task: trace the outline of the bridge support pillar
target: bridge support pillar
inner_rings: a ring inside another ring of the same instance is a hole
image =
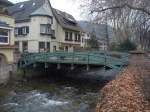
[[[57,70],[60,70],[61,69],[61,65],[59,64],[57,64]]]
[[[48,64],[46,62],[45,64],[45,69],[49,68],[48,67]]]
[[[36,68],[36,63],[34,63],[33,66],[33,68]]]
[[[87,72],[88,70],[89,72],[90,67],[88,64],[86,67]]]
[[[23,78],[26,78],[26,69],[23,69]]]
[[[71,64],[71,70],[74,70],[75,66],[74,68],[74,64]]]

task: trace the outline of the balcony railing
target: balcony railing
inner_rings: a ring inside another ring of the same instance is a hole
[[[73,39],[69,39],[65,38],[65,41],[73,41]]]
[[[81,40],[75,40],[75,42],[81,42]]]

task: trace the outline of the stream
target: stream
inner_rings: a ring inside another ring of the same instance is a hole
[[[31,78],[27,80],[21,81],[10,82],[7,86],[0,88],[0,92],[5,93],[7,90],[7,94],[6,94],[2,97],[0,97],[0,112],[94,112],[95,110],[96,104],[100,94],[99,92],[102,87],[109,81],[115,78],[116,74],[118,74],[118,71],[113,70],[109,70],[105,72],[104,70],[94,70],[96,71],[86,72],[78,74],[69,73],[64,75],[54,75],[47,77],[41,77]]]

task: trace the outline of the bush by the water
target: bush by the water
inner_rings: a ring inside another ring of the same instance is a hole
[[[128,39],[125,40],[119,44],[113,43],[111,45],[110,49],[114,51],[129,51],[136,50],[136,44],[131,41]]]

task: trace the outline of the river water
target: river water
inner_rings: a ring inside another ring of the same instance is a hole
[[[115,77],[117,73],[116,71],[112,70],[105,72],[103,70],[97,71],[86,72],[78,74],[77,73],[70,75],[55,75],[48,77],[41,77],[31,78],[27,80],[19,80],[14,82],[10,82],[8,85],[1,88],[0,92],[7,93],[2,97],[0,97],[0,112],[94,112],[95,110],[96,104],[98,97],[100,97],[99,91],[105,84],[107,82]]]

